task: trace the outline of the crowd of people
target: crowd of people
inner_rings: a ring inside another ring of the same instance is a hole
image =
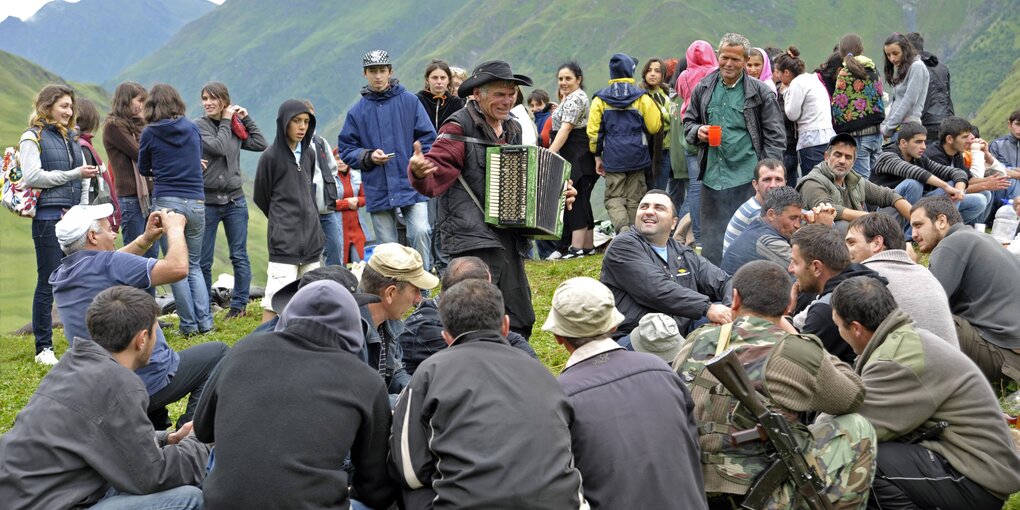
[[[953,114],[948,69],[924,49],[920,34],[894,34],[885,41],[882,75],[857,34],[841,36],[827,60],[810,72],[797,49],[754,48],[745,36],[727,32],[716,46],[695,40],[681,59],[645,59],[618,52],[608,61],[609,85],[588,97],[580,64],[568,61],[556,69],[557,100],[518,73],[506,61],[483,61],[469,74],[438,59],[427,66],[417,95],[397,81],[387,51],[365,53],[361,98],[348,112],[334,149],[317,133],[314,105],[294,98],[280,104],[272,144],[223,83],[209,82],[200,92],[204,116],[190,121],[181,94],[170,85],[119,84],[106,120],[70,87],[50,84],[39,93],[17,157],[27,186],[42,189],[32,226],[39,274],[33,309],[37,362],[53,366],[0,442],[0,499],[13,508],[550,508],[870,508],[1000,508],[1020,487],[1020,455],[996,396],[1020,377],[1020,260],[982,230],[1001,206],[1020,212],[1020,108],[1008,116],[1009,133],[989,144],[969,121]],[[484,221],[487,146],[541,144],[571,163],[561,239],[539,242]],[[153,292],[170,283],[184,337],[213,331],[211,268],[219,223],[223,223],[235,276],[227,320],[246,314],[252,273],[246,249],[248,218],[239,151],[260,152],[252,200],[268,220],[268,267],[261,325],[234,345],[207,341],[177,352],[167,343]],[[604,253],[599,278],[575,277],[559,283],[542,327],[568,357],[558,378],[542,365],[529,341],[537,319],[524,263],[528,258],[573,259],[594,255],[593,189],[605,177],[604,204],[615,234]],[[768,414],[751,413],[740,391],[714,369],[724,356],[735,357]],[[50,310],[55,300],[70,348],[59,362],[53,352]],[[108,168],[91,146],[91,134],[102,124]],[[376,242],[370,257],[358,210],[365,209]],[[186,398],[186,410],[173,424],[166,406]],[[765,422],[783,422],[782,442]],[[365,258],[357,275],[345,265]]]

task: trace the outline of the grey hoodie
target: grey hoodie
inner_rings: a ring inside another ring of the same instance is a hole
[[[301,287],[284,309],[274,331],[280,332],[301,321],[312,321],[321,325],[336,334],[336,342],[341,349],[354,355],[362,350],[364,343],[364,334],[362,329],[359,308],[352,294],[339,283],[329,280],[321,280]]]

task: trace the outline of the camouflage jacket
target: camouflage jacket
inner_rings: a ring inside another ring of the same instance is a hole
[[[810,436],[806,426],[799,418],[800,412],[821,412],[836,415],[854,412],[862,403],[864,396],[863,384],[851,367],[826,352],[818,338],[812,335],[789,334],[768,320],[742,315],[734,323],[728,346],[735,350],[756,390],[766,406],[786,417],[802,447],[806,447]],[[673,364],[691,392],[695,405],[694,415],[698,421],[705,489],[707,493],[746,494],[754,480],[771,462],[772,445],[762,441],[755,441],[733,446],[729,439],[734,432],[755,428],[756,420],[704,367],[704,363],[714,357],[719,339],[720,327],[706,326],[691,333]]]

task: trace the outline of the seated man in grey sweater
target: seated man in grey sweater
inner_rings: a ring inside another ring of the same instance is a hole
[[[205,477],[209,448],[190,435],[191,421],[172,433],[155,431],[146,413],[149,398],[144,382],[132,372],[147,364],[157,342],[156,318],[160,308],[145,290],[116,285],[98,294],[86,311],[86,322],[91,339],[80,338],[41,382],[29,402],[19,414],[14,427],[0,438],[0,500],[5,508],[118,508],[151,509],[160,508],[201,509],[204,496],[198,487]]]
[[[925,197],[912,207],[911,214],[913,236],[921,253],[930,253],[929,269],[945,290],[956,327],[961,350],[977,364],[986,378],[994,384],[1002,380],[1020,380],[1020,315],[1016,301],[1016,293],[1020,286],[1020,260],[1005,250],[993,237],[965,226],[959,212],[947,197]]]
[[[845,242],[853,262],[862,264],[878,273],[888,281],[887,286],[894,297],[898,306],[922,328],[958,347],[957,335],[945,291],[931,272],[911,259],[898,222],[889,215],[872,213],[856,219],[850,223]]]
[[[892,294],[879,282],[871,278],[856,277],[839,284],[832,297],[833,318],[845,340],[859,356],[855,368],[865,385],[865,399],[858,412],[874,425],[878,441],[877,467],[868,508],[894,509],[909,508],[964,508],[978,510],[999,510],[1009,495],[1020,490],[1020,460],[992,389],[973,362],[946,342],[917,327],[905,313],[897,308]]]

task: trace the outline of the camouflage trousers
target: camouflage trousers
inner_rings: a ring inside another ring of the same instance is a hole
[[[808,463],[826,484],[825,494],[836,510],[865,509],[876,466],[877,440],[874,429],[868,421],[858,414],[835,416],[822,415],[810,428],[811,440],[806,449],[805,457]],[[801,497],[795,497],[796,490],[791,481],[778,488],[763,510],[783,510],[808,508]],[[792,506],[798,501],[797,507]]]

